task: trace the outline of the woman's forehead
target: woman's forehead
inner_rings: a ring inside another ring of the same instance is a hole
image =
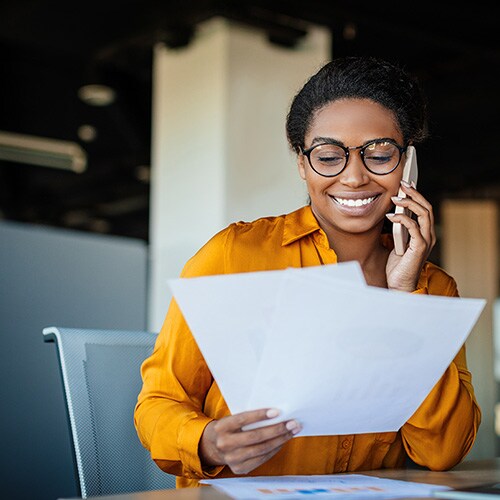
[[[380,104],[369,99],[355,99],[349,98],[330,102],[316,111],[306,133],[306,142],[311,140],[315,137],[330,137],[344,140],[349,139],[354,140],[358,139],[363,141],[371,138],[384,137],[392,137],[397,140],[402,140],[402,135],[395,115],[391,110]]]

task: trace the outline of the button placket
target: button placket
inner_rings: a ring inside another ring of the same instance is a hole
[[[352,448],[353,440],[353,436],[347,436],[340,442],[341,452],[340,462],[341,464],[341,471],[343,472],[347,471],[348,466]]]

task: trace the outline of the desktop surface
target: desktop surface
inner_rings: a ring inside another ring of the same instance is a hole
[[[355,473],[385,478],[449,486],[453,488],[459,488],[500,481],[500,457],[486,460],[466,461],[449,471],[437,472],[420,469],[384,469],[372,471],[359,471]],[[152,491],[94,497],[87,497],[103,500],[160,500],[164,499],[179,500],[227,500],[231,498],[209,486],[200,486],[202,487]]]

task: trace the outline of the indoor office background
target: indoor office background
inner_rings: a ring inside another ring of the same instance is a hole
[[[456,278],[462,295],[488,298],[488,306],[467,342],[469,365],[484,417],[478,440],[468,458],[489,458],[500,453],[494,418],[500,370],[497,366],[495,306],[498,290],[500,160],[497,156],[499,103],[497,76],[499,72],[498,7],[479,2],[465,9],[439,2],[386,2],[382,5],[366,1],[219,1],[43,2],[3,0],[0,5],[1,110],[0,117],[0,363],[1,427],[4,433],[0,454],[2,497],[13,499],[52,499],[76,495],[71,447],[55,347],[42,341],[42,327],[53,326],[158,330],[169,303],[168,277],[176,277],[184,261],[210,236],[231,221],[286,212],[306,203],[306,195],[285,139],[284,124],[289,101],[311,73],[331,57],[354,54],[379,55],[403,64],[421,79],[429,99],[430,140],[418,150],[420,189],[435,206],[438,243],[430,259],[446,268]]]

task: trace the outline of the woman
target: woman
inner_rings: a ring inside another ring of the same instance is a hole
[[[306,182],[310,203],[289,214],[232,224],[213,237],[185,266],[182,277],[302,267],[356,260],[361,264],[367,284],[411,293],[458,296],[457,287],[453,279],[427,259],[436,241],[432,205],[411,185],[401,181],[407,146],[417,144],[425,138],[425,106],[419,87],[404,71],[389,63],[373,58],[346,58],[332,61],[312,76],[294,99],[287,118],[287,134],[290,145],[297,154],[299,175]],[[196,486],[199,479],[246,474],[256,475],[323,474],[403,466],[408,458],[421,465],[436,470],[448,469],[461,461],[472,447],[481,417],[467,368],[464,346],[419,408],[398,432],[368,434],[292,438],[301,430],[300,423],[292,420],[253,430],[241,430],[248,424],[276,416],[277,410],[268,407],[231,416],[219,390],[176,304],[173,300],[153,353],[142,365],[143,385],[135,411],[135,424],[141,440],[161,469],[178,476],[177,486]],[[395,255],[391,236],[383,233],[385,217],[408,228],[410,241],[402,256]],[[388,213],[395,205],[408,208],[415,216]],[[400,186],[407,198],[396,197]]]

